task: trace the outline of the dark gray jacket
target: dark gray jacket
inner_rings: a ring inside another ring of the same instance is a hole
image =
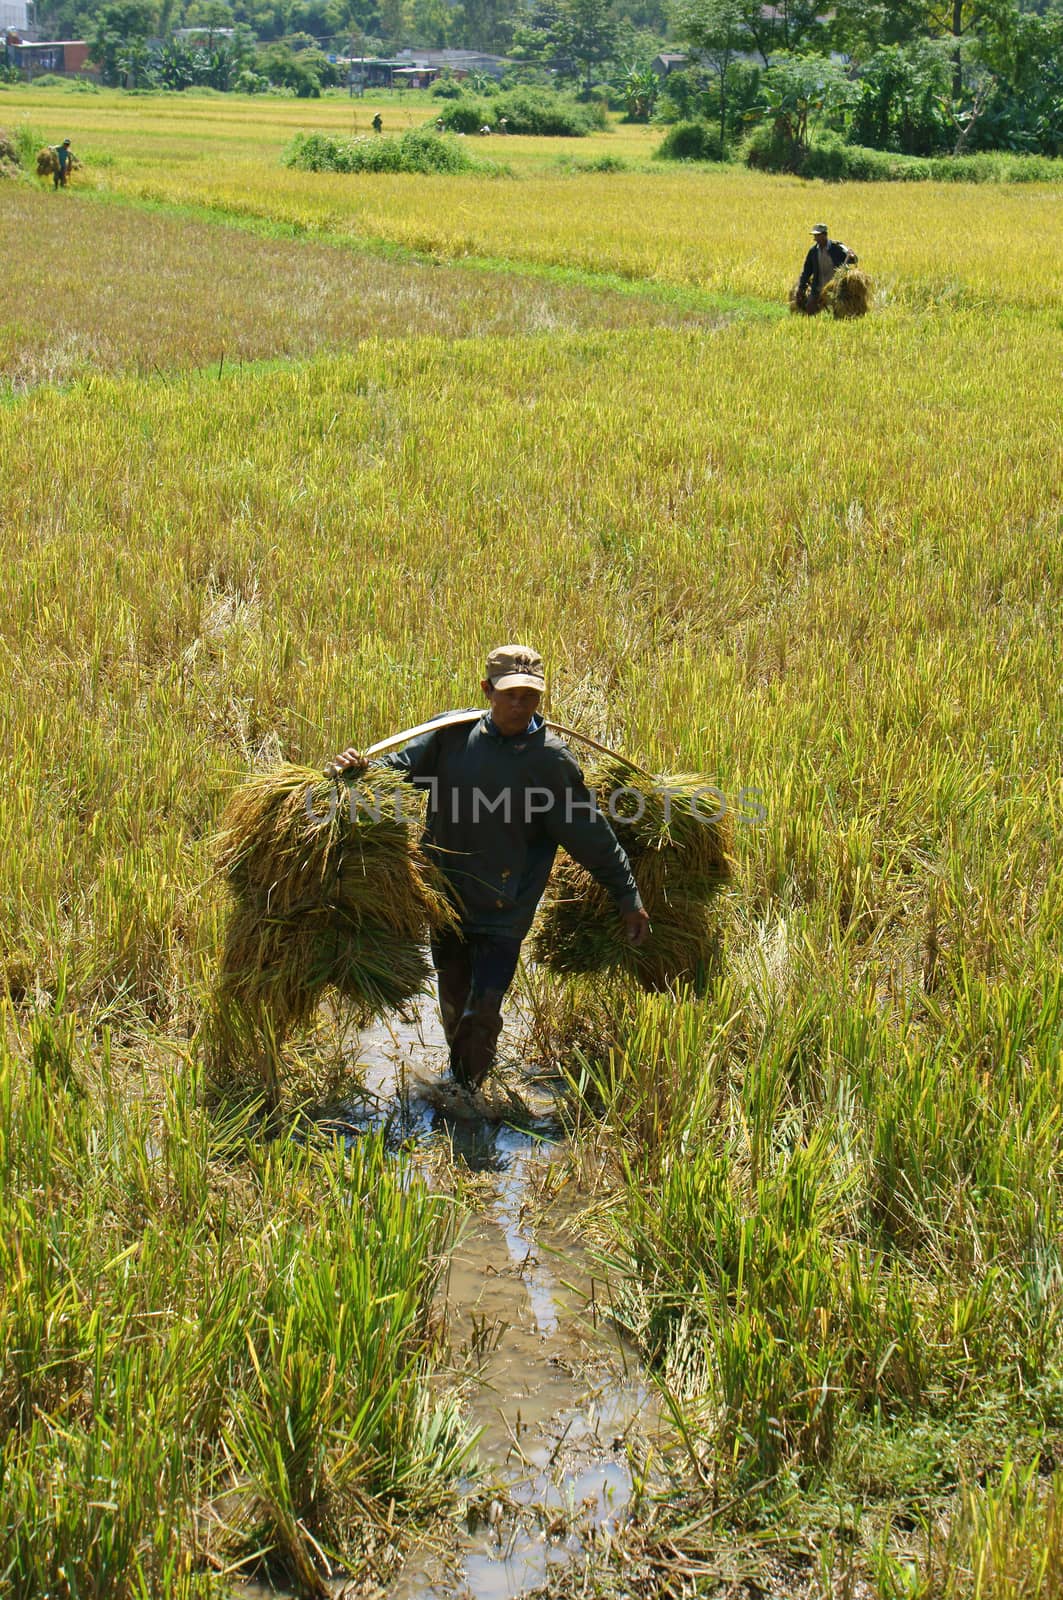
[[[425,733],[382,761],[428,792],[428,812],[424,844],[441,869],[460,909],[466,932],[523,938],[529,929],[560,843],[612,895],[620,912],[642,907],[628,859],[604,814],[595,808],[579,767],[568,748],[536,717],[528,734],[504,738],[486,713],[477,720]]]
[[[820,287],[820,272],[818,246],[813,244],[807,254],[799,281],[799,292],[804,292],[806,288],[811,288],[812,292],[818,294]],[[836,269],[848,262],[854,264],[858,261],[856,255],[839,241],[828,240],[827,249]]]

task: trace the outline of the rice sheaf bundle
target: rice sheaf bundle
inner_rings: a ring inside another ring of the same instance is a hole
[[[701,983],[718,967],[720,942],[715,896],[731,875],[732,826],[728,815],[719,816],[721,800],[704,777],[685,774],[650,780],[619,763],[603,761],[588,773],[588,781],[627,854],[654,931],[644,947],[631,946],[610,896],[572,858],[562,857],[554,868],[533,937],[532,956],[543,966],[560,974],[626,972],[651,991],[666,988],[677,982]]]
[[[789,292],[788,301],[791,314],[802,314],[806,315],[813,314],[810,309],[808,292],[801,289],[799,280],[794,283]]]
[[[273,1045],[310,1020],[326,989],[337,991],[360,1023],[394,1010],[422,992],[431,973],[423,948],[429,928],[454,921],[436,872],[417,847],[413,831],[395,801],[401,777],[375,768],[370,782],[323,780],[320,773],[288,764],[251,780],[234,793],[223,816],[217,859],[232,896],[217,993],[219,1009],[234,1008],[246,1028],[268,1036]]]
[[[58,172],[59,168],[58,159],[54,150],[48,147],[44,147],[38,153],[36,159],[36,172],[38,177],[52,176]]]
[[[854,267],[841,268],[826,286],[821,297],[822,305],[837,319],[847,319],[865,316],[870,308],[872,282],[867,274]]]

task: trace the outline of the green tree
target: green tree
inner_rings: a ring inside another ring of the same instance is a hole
[[[538,0],[528,22],[515,30],[513,49],[554,66],[563,74],[567,73],[589,89],[594,80],[594,71],[615,58],[617,46],[617,21],[611,0]]]
[[[100,68],[103,82],[111,86],[135,86],[138,73],[144,76],[148,69],[147,39],[152,35],[155,24],[155,10],[148,0],[110,0],[98,12],[87,39],[92,59]]]
[[[626,118],[633,123],[648,122],[653,113],[661,82],[651,67],[632,65],[627,68],[622,84],[625,100]]]
[[[766,68],[777,52],[793,52],[807,47],[823,30],[818,17],[822,9],[822,0],[778,0],[772,5],[763,5],[760,0],[747,0],[742,9],[746,32]]]
[[[673,10],[673,22],[676,34],[692,53],[697,55],[718,80],[719,91],[721,148],[725,147],[728,100],[728,80],[735,58],[747,48],[750,41],[744,0],[676,0]]]
[[[773,58],[759,85],[757,109],[771,119],[775,138],[789,168],[798,171],[809,145],[811,124],[816,117],[842,111],[852,92],[844,69],[827,57],[819,55],[797,55],[782,53]]]
[[[513,8],[508,0],[464,0],[462,8],[462,37],[469,48],[505,52],[512,42],[514,26],[512,14]]]

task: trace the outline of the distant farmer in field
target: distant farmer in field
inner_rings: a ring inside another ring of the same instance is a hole
[[[380,134],[382,131],[382,119],[381,115],[378,111],[373,117],[371,127],[376,134]]]
[[[441,870],[461,928],[432,937],[432,958],[438,979],[440,1008],[455,1081],[468,1088],[478,1088],[494,1065],[503,998],[514,977],[523,938],[528,933],[560,843],[613,898],[632,944],[642,945],[649,935],[649,923],[628,860],[607,820],[595,805],[568,746],[548,731],[538,709],[546,686],[541,656],[529,646],[505,645],[490,652],[481,686],[488,708],[477,720],[426,732],[381,762],[428,792],[427,826],[422,843]],[[334,759],[333,770],[364,771],[369,763],[353,746]]]
[[[71,147],[71,141],[68,137],[60,144],[52,148],[56,159],[56,163],[53,172],[53,186],[56,190],[61,186],[65,187],[68,182],[69,175],[74,159]]]
[[[858,257],[842,243],[830,239],[827,224],[819,223],[812,229],[813,243],[807,254],[797,287],[796,293],[799,306],[811,315],[820,310],[823,291],[841,265],[856,265]]]

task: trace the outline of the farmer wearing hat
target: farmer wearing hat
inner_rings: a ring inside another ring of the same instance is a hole
[[[798,284],[797,293],[798,303],[811,315],[819,310],[822,293],[840,266],[857,263],[857,256],[842,243],[830,239],[826,223],[819,223],[812,228],[813,243],[807,254]]]
[[[70,138],[65,138],[60,145],[52,147],[56,162],[53,172],[53,186],[56,190],[61,186],[66,186],[73,161]]]
[[[538,709],[546,686],[540,653],[525,645],[505,645],[490,652],[481,686],[488,708],[477,720],[427,731],[381,761],[429,793],[424,845],[442,873],[459,917],[459,929],[432,936],[432,959],[438,978],[440,1007],[454,1078],[465,1087],[478,1088],[491,1070],[502,1025],[501,1004],[516,971],[521,946],[546,886],[558,844],[563,845],[613,898],[632,944],[643,944],[650,928],[627,857],[605,817],[598,811],[570,749],[548,729]],[[370,764],[361,752],[351,747],[335,758],[332,769],[363,771]]]

